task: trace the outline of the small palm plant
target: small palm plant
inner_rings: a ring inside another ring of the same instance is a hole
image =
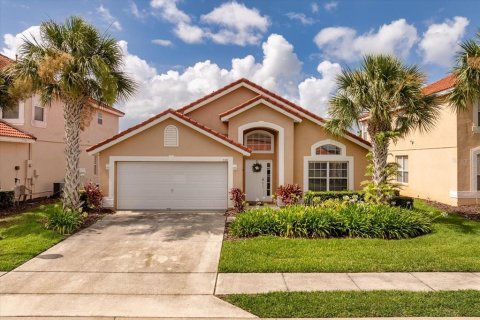
[[[480,99],[480,30],[476,35],[476,39],[465,40],[461,45],[461,49],[457,55],[455,65],[452,72],[456,79],[455,86],[448,99],[454,109],[458,111],[467,109],[470,104],[474,101]]]
[[[31,87],[31,92],[40,95],[42,104],[47,105],[56,100],[63,102],[63,111],[65,123],[65,149],[66,161],[65,184],[63,196],[63,209],[76,210],[80,209],[80,173],[79,169],[80,149],[80,132],[91,120],[88,116],[92,107],[92,97],[109,104],[128,98],[134,93],[136,86],[135,82],[122,71],[123,61],[122,51],[116,40],[108,35],[102,34],[91,25],[81,18],[73,16],[67,19],[63,25],[53,21],[42,22],[40,29],[40,39],[25,39],[19,50],[18,62],[13,67],[13,74],[21,81],[28,82]]]
[[[417,66],[406,66],[396,57],[389,55],[368,55],[364,57],[360,68],[356,70],[345,70],[337,77],[338,92],[331,98],[329,112],[331,119],[327,124],[327,129],[334,134],[341,135],[357,123],[362,114],[369,114],[366,122],[372,145],[373,172],[372,180],[380,202],[387,202],[387,195],[382,193],[382,188],[387,182],[389,174],[387,163],[389,145],[392,141],[404,136],[413,130],[427,131],[434,125],[439,114],[439,108],[436,98],[432,95],[423,95],[422,90],[426,77]]]

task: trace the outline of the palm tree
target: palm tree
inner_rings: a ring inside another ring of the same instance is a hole
[[[55,100],[62,101],[65,124],[65,150],[66,160],[65,183],[63,195],[63,205],[64,209],[78,210],[81,204],[79,199],[80,179],[79,163],[80,153],[80,132],[84,125],[85,116],[90,110],[93,98],[109,104],[126,99],[134,93],[136,86],[135,82],[122,71],[123,61],[121,48],[111,36],[101,34],[96,29],[81,18],[73,16],[67,19],[63,25],[51,20],[42,23],[40,29],[40,39],[29,40],[25,38],[19,50],[18,60],[13,69],[15,76],[31,85],[31,92],[40,95],[42,104],[46,105]]]
[[[476,39],[471,39],[466,41],[461,44],[461,49],[456,58],[456,64],[453,69],[452,72],[456,79],[455,85],[448,99],[452,106],[454,108],[458,111],[467,109],[472,102],[480,98],[480,30],[476,35]]]
[[[422,89],[426,76],[415,66],[406,66],[396,57],[389,55],[366,55],[359,69],[355,70],[345,69],[337,78],[338,91],[330,100],[329,112],[331,119],[327,124],[327,129],[334,134],[340,135],[358,123],[358,119],[365,114],[369,114],[366,122],[372,145],[373,170],[372,181],[377,188],[378,196],[383,202],[385,198],[378,189],[388,181],[387,160],[390,142],[404,136],[411,131],[416,129],[427,131],[434,125],[439,113],[438,105],[435,96],[422,94]]]

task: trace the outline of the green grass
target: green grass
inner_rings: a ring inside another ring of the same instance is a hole
[[[9,271],[15,268],[34,257],[45,250],[64,239],[64,237],[53,231],[45,229],[43,221],[46,217],[44,212],[39,208],[7,217],[0,218],[0,271]]]
[[[321,317],[409,317],[445,317],[480,316],[480,291],[464,291],[413,292],[403,291],[365,291],[361,292],[349,291],[315,292],[278,292],[265,294],[247,295],[237,295],[221,296],[221,298],[235,305],[260,317],[302,318]]]
[[[436,220],[433,225],[433,233],[412,239],[398,240],[362,239],[345,238],[339,239],[289,239],[277,237],[260,237],[244,240],[224,241],[222,251],[219,268],[219,272],[383,272],[418,271],[480,271],[480,222],[470,220],[454,215],[450,215]],[[415,201],[415,209],[425,211],[439,211],[430,207],[424,201]]]

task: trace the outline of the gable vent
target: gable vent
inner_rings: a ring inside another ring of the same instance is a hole
[[[172,125],[169,125],[165,128],[164,133],[164,146],[167,147],[177,147],[178,145],[178,129],[176,126]]]

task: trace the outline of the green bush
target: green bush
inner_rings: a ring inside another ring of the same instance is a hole
[[[304,203],[311,205],[320,203],[326,200],[333,199],[337,199],[342,200],[346,195],[350,198],[356,197],[360,200],[363,200],[363,196],[364,196],[362,191],[352,191],[321,191],[317,192],[311,191],[307,191],[304,196]]]
[[[393,198],[389,200],[389,203],[390,205],[404,208],[409,209],[413,209],[413,206],[414,200],[412,197],[404,196],[394,196]]]
[[[431,232],[431,226],[432,218],[416,211],[385,205],[374,205],[362,203],[348,203],[337,201],[332,201],[326,206],[292,206],[280,209],[270,208],[252,209],[238,216],[231,225],[231,233],[238,237],[252,237],[266,235],[286,237],[320,238],[341,237],[375,238],[388,239],[398,239],[411,238]]]
[[[54,206],[41,208],[44,209],[47,215],[47,221],[45,225],[47,229],[53,230],[63,235],[73,234],[72,233],[79,229],[83,222],[83,218],[81,213],[68,209],[64,211],[60,204]]]
[[[4,209],[12,207],[14,203],[14,191],[0,191],[0,209]]]

